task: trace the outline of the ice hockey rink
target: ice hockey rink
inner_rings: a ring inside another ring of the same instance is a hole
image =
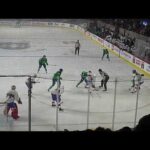
[[[131,85],[132,73],[133,67],[110,52],[110,63],[105,57],[103,61],[101,60],[102,54],[102,47],[76,30],[66,28],[46,27],[31,27],[23,26],[19,28],[13,27],[8,27],[0,26],[0,75],[32,75],[37,72],[39,59],[44,55],[46,55],[48,60],[48,73],[47,75],[42,67],[38,75],[42,77],[37,79],[40,83],[33,84],[33,95],[31,101],[31,131],[56,131],[56,108],[51,106],[52,99],[51,98],[51,92],[48,92],[48,88],[52,84],[51,80],[45,78],[52,78],[53,74],[61,68],[63,68],[62,79],[63,77],[62,84],[64,87],[64,92],[62,95],[62,100],[63,102],[62,107],[65,111],[58,113],[58,130],[61,131],[67,129],[71,131],[78,130],[83,130],[87,129],[87,118],[88,96],[88,91],[85,87],[84,89],[85,83],[80,84],[76,89],[76,85],[80,79],[80,75],[82,71],[87,71],[91,70],[97,76],[96,80],[100,81],[101,77],[98,72],[99,67],[100,68],[109,74],[110,78],[108,84],[108,91],[104,92],[101,88],[99,91],[91,91],[90,100],[89,129],[94,129],[99,126],[112,129],[112,123],[114,100],[115,78],[117,77],[116,107],[114,123],[114,131],[125,126],[134,127],[135,110],[137,94],[128,92]],[[8,91],[13,84],[16,85],[18,92],[23,104],[18,106],[20,118],[17,120],[13,120],[10,116],[6,117],[3,114],[4,105],[0,105],[0,131],[28,131],[28,90],[25,84],[27,77],[0,77],[0,101],[4,101]],[[150,81],[146,80],[140,90],[138,99],[137,124],[139,119],[150,112]],[[74,55],[74,45],[77,40],[79,40],[81,44],[80,56]],[[16,45],[11,43],[20,43],[20,48],[15,47]],[[96,82],[96,86],[100,85],[101,82]],[[52,90],[56,89],[56,85],[51,89]],[[146,75],[144,79],[148,79]]]

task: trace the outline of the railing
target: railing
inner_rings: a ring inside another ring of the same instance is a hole
[[[40,81],[40,86],[34,85],[32,92],[32,96],[30,97],[28,92],[28,88],[26,87],[24,82],[28,76],[13,76],[9,76],[0,76],[0,82],[5,85],[5,89],[1,85],[0,90],[1,92],[2,90],[1,99],[5,99],[5,94],[9,88],[8,83],[14,81],[14,79],[17,84],[17,91],[18,91],[23,103],[22,105],[18,105],[20,117],[18,121],[12,119],[10,115],[8,116],[3,115],[3,109],[4,105],[0,105],[0,130],[3,131],[63,131],[65,128],[71,131],[78,130],[94,129],[99,126],[116,130],[126,126],[133,128],[136,126],[140,118],[148,114],[149,114],[150,105],[149,100],[149,90],[150,80],[145,78],[144,84],[142,85],[140,90],[132,94],[129,90],[132,84],[129,79],[123,80],[119,78],[115,78],[108,81],[108,91],[104,91],[98,88],[100,84],[100,80],[98,78],[95,84],[97,89],[89,88],[85,88],[84,83],[80,84],[77,89],[75,85],[77,84],[78,80],[66,80],[65,77],[62,81],[62,85],[64,86],[64,93],[61,95],[63,103],[62,102],[61,106],[65,111],[59,111],[57,106],[52,108],[52,102],[51,91],[58,87],[56,85],[49,93],[46,88],[48,87],[51,82],[51,78],[37,77],[36,80]],[[50,83],[48,82],[47,87],[44,83],[50,81]]]

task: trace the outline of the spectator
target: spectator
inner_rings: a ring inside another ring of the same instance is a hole
[[[134,129],[135,132],[148,131],[150,131],[150,114],[148,115],[147,115],[143,117],[140,119],[138,124]]]

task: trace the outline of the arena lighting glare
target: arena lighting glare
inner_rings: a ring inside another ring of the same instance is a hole
[[[148,24],[148,22],[146,21],[144,21],[142,22],[144,26],[147,26]]]

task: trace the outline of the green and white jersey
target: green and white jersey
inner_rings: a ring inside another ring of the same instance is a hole
[[[88,75],[88,73],[84,71],[81,73],[81,76],[84,80]]]
[[[43,57],[40,59],[39,60],[39,64],[42,65],[47,64],[48,66],[47,58]]]
[[[53,75],[53,79],[56,80],[60,80],[61,79],[60,75],[61,77],[61,73],[62,72],[58,71]]]

